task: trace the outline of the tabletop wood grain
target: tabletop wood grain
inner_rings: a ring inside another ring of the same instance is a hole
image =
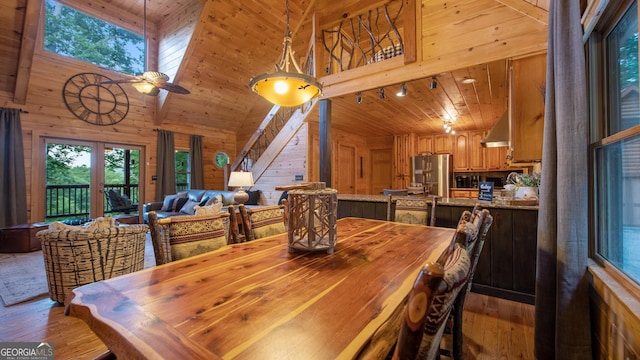
[[[77,288],[67,302],[67,314],[83,319],[117,357],[129,359],[162,358],[201,359],[233,358],[250,359],[330,359],[355,357],[370,344],[370,340],[402,305],[421,266],[437,257],[453,236],[453,229],[430,227],[356,218],[345,218],[338,221],[338,240],[334,254],[318,253],[288,253],[287,234],[273,236],[250,242],[231,245],[212,252]]]

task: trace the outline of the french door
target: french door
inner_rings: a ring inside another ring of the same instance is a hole
[[[43,145],[46,150],[44,165],[44,216],[46,221],[67,220],[73,222],[81,222],[85,219],[122,214],[138,215],[141,202],[143,170],[140,159],[144,159],[143,147],[114,143],[53,138],[43,138]]]

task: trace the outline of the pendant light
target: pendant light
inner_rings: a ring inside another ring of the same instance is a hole
[[[303,73],[293,56],[293,52],[291,48],[292,36],[289,27],[289,9],[288,0],[286,2],[286,27],[284,39],[284,45],[281,62],[276,65],[276,71],[272,73],[261,74],[251,79],[249,85],[252,90],[273,104],[286,107],[293,107],[301,105],[322,94],[322,85],[312,76]],[[290,64],[293,64],[297,72],[289,71]]]

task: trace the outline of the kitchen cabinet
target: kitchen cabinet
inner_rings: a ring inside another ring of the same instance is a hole
[[[486,170],[511,170],[507,161],[506,157],[508,153],[508,147],[496,147],[492,148],[485,148]]]
[[[455,198],[462,198],[477,199],[478,195],[478,189],[458,189],[460,188],[453,190],[450,191],[451,193],[450,197]]]
[[[449,134],[442,134],[440,135],[434,135],[434,153],[439,154],[452,154],[452,136]]]
[[[417,137],[417,154],[433,154],[434,152],[434,136],[432,135],[422,135]]]
[[[485,170],[485,148],[481,146],[480,141],[484,138],[485,134],[484,131],[462,131],[454,134],[453,155],[453,171],[462,171]]]
[[[512,152],[512,162],[528,162],[542,159],[542,150],[544,119],[544,91],[546,79],[546,53],[535,56],[513,60],[511,66],[509,107],[510,137]]]

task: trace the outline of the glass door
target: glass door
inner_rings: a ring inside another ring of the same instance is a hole
[[[139,211],[141,189],[140,182],[142,169],[140,163],[143,151],[141,147],[110,143],[82,141],[62,139],[45,139],[46,156],[45,167],[45,215],[45,221],[63,221],[69,224],[82,224],[90,219],[102,216],[128,215],[129,221],[137,223]]]

